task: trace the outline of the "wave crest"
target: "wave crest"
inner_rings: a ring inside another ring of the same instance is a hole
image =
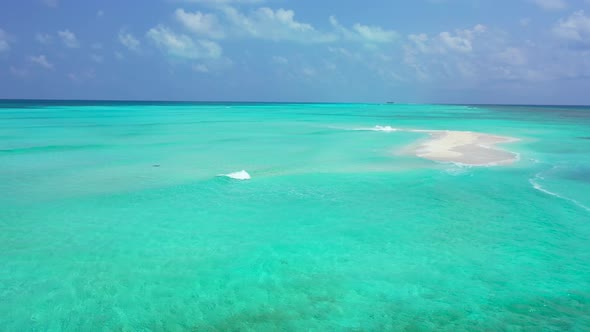
[[[377,125],[373,127],[369,127],[357,128],[353,130],[366,131],[373,131],[388,132],[392,132],[399,131],[400,129],[389,126],[383,126]]]
[[[229,178],[239,180],[247,180],[251,179],[251,178],[250,174],[246,171],[245,170],[241,170],[241,171],[225,174],[218,175],[221,176],[227,177]]]
[[[534,178],[529,179],[529,183],[532,185],[534,189],[544,193],[548,195],[562,199],[570,202],[583,209],[590,212],[590,208],[584,205],[576,200],[559,194],[551,191],[542,186],[539,182],[545,179],[542,175],[543,172],[539,172],[541,173],[536,174]]]

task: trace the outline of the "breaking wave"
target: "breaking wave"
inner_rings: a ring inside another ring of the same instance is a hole
[[[389,126],[382,126],[378,125],[373,127],[368,127],[356,128],[353,130],[364,131],[374,131],[387,132],[391,132],[400,131],[400,129]]]
[[[251,178],[250,174],[246,171],[245,170],[241,170],[241,171],[225,174],[218,175],[221,176],[227,177],[229,178],[239,180],[247,180],[251,179]]]
[[[544,177],[542,176],[543,172],[542,172],[535,174],[534,178],[529,179],[529,183],[533,186],[534,189],[544,193],[548,195],[562,199],[568,201],[585,210],[590,212],[590,208],[584,205],[576,200],[559,194],[555,192],[549,190],[542,186],[539,182],[540,181],[544,180]]]

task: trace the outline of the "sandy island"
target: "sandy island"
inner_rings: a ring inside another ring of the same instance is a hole
[[[494,146],[497,144],[513,142],[519,140],[514,138],[498,136],[488,134],[464,131],[445,131],[411,130],[414,132],[424,132],[429,134],[430,138],[417,144],[408,149],[419,157],[441,162],[448,162],[459,163],[472,166],[486,166],[510,164],[518,159],[518,154],[503,150]]]

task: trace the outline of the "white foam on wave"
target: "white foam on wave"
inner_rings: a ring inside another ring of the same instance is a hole
[[[568,201],[585,210],[590,212],[590,208],[584,205],[576,200],[573,199],[559,194],[551,191],[543,187],[538,181],[540,180],[544,180],[544,178],[540,175],[544,172],[541,172],[536,174],[534,178],[529,179],[529,183],[533,186],[534,189],[544,193],[548,195],[562,199]]]
[[[389,126],[384,126],[376,125],[378,126],[370,127],[356,128],[353,130],[366,131],[372,131],[387,132],[391,132],[400,131],[400,129]]]
[[[470,174],[470,170],[473,166],[459,163],[446,163],[445,164],[450,166],[446,168],[445,167],[444,172],[447,174],[454,176],[460,176],[468,174]]]
[[[251,178],[250,174],[246,171],[244,170],[242,170],[240,171],[227,174],[222,174],[218,176],[223,176],[234,179],[239,180],[247,180],[251,179]]]
[[[465,163],[454,161],[443,161],[433,160],[437,163],[445,165],[450,165],[458,167],[456,168],[461,168],[465,170],[468,170],[475,167],[481,168],[501,166],[509,163],[516,162],[520,161],[520,154],[513,152],[509,152],[515,155],[515,157],[510,159],[503,160],[486,163]],[[421,150],[416,150],[417,154]],[[498,149],[504,151],[506,150]]]

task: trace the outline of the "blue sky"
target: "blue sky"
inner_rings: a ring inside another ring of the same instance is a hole
[[[590,0],[418,0],[410,1],[380,0],[348,1],[324,0],[171,0],[127,1],[22,0],[2,2],[0,13],[0,98],[249,101],[425,102],[470,103],[590,104]]]

